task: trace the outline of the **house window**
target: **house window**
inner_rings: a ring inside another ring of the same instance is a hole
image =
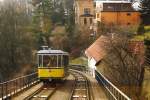
[[[92,18],[90,18],[90,24],[92,24],[93,20],[92,22]]]
[[[87,19],[85,17],[84,19],[84,25],[88,24],[87,23]]]
[[[131,16],[131,13],[127,13],[127,16]]]
[[[90,14],[90,8],[84,8],[84,14]]]

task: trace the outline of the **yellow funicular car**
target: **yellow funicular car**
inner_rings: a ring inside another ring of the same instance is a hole
[[[60,79],[64,78],[67,74],[67,71],[68,67],[67,69],[69,57],[68,53],[61,50],[55,50],[47,49],[43,49],[45,50],[41,50],[37,52],[38,66],[38,76],[40,80],[45,81],[49,81],[47,80],[51,81],[53,79]]]

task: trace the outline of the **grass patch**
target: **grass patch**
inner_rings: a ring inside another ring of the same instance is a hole
[[[144,29],[145,29],[145,33],[144,34],[145,38],[146,38],[150,39],[150,26],[145,26]]]
[[[143,84],[142,95],[143,95],[147,98],[149,98],[148,100],[150,99],[150,73],[150,69],[145,69],[144,80]]]
[[[83,65],[87,66],[88,60],[87,62],[87,58],[83,57],[80,57],[70,60],[70,64],[76,64]]]
[[[143,41],[144,39],[144,35],[137,35],[135,36],[134,36],[132,40],[137,41]]]
[[[144,35],[146,36],[144,37],[150,39],[150,32],[146,32]]]
[[[150,26],[146,26],[144,27],[145,31],[146,32],[150,32]]]
[[[135,35],[132,40],[139,41],[143,41],[145,38],[150,39],[150,26],[145,26],[144,29],[145,29],[145,33],[141,35]]]
[[[64,26],[56,26],[53,30],[51,34],[51,35],[55,36],[56,35],[63,35],[67,32],[66,31]]]

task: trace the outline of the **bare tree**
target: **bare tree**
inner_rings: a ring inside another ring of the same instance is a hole
[[[134,54],[131,51],[132,48],[128,48],[130,47],[130,38],[128,38],[128,36],[124,34],[111,34],[112,36],[109,40],[107,46],[105,46],[105,50],[107,51],[107,55],[106,56],[101,62],[105,64],[104,73],[105,75],[118,86],[125,89],[122,89],[127,91],[125,91],[129,96],[134,97],[136,98],[134,99],[139,99],[141,89],[140,91],[140,89],[143,81],[144,71],[144,67],[142,62],[143,62],[144,53],[143,51],[138,54]]]

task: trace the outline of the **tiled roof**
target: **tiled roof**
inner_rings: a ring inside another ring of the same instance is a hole
[[[93,60],[96,60],[97,64],[102,58],[103,60],[103,58],[105,55],[106,54],[105,49],[106,45],[108,42],[108,37],[104,36],[100,36],[88,49],[87,48],[85,52],[86,56],[93,58],[95,59]]]

